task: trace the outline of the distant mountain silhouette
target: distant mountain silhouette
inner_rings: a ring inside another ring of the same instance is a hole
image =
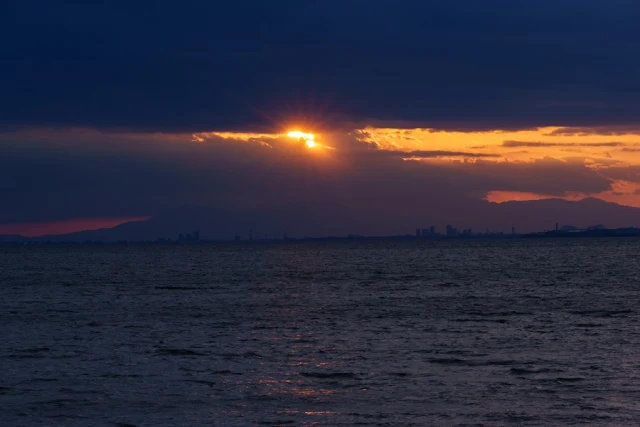
[[[162,237],[175,240],[180,233],[184,234],[199,230],[203,239],[232,239],[236,234],[246,240],[251,230],[254,238],[282,237],[284,232],[293,237],[358,234],[370,235],[411,234],[414,229],[434,225],[443,233],[446,224],[481,232],[485,230],[511,232],[511,227],[515,227],[518,233],[552,230],[557,222],[561,226],[569,224],[579,228],[585,228],[595,224],[604,224],[609,228],[640,226],[640,208],[628,207],[592,198],[575,202],[557,199],[518,202],[492,203],[480,200],[466,200],[448,204],[429,201],[425,204],[416,206],[390,206],[380,211],[349,206],[299,207],[283,207],[278,209],[241,212],[209,207],[185,207],[160,213],[145,221],[122,224],[114,228],[35,238],[29,240],[42,241],[152,241]],[[0,242],[12,240],[7,236],[0,236]],[[14,236],[14,241],[27,240]]]
[[[587,198],[580,201],[575,202],[558,199],[518,202],[508,202],[500,204],[493,204],[490,208],[495,225],[512,223],[526,231],[538,231],[546,229],[551,230],[557,222],[560,226],[569,224],[582,229],[594,224],[604,224],[610,228],[634,226],[640,225],[640,209],[603,201],[595,198]]]
[[[19,242],[28,241],[28,239],[22,236],[16,235],[0,235],[0,243],[11,242]]]

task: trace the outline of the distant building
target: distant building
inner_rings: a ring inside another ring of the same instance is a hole
[[[198,231],[194,231],[193,234],[193,240],[195,241],[199,241],[200,239],[200,232]]]
[[[427,238],[429,237],[433,237],[437,235],[435,226],[431,226],[428,228],[416,229],[415,233],[416,237],[423,237]]]
[[[446,236],[449,237],[454,237],[458,235],[458,232],[456,228],[455,228],[451,225],[447,225],[446,228]]]

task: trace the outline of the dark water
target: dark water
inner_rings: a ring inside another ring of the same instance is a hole
[[[253,245],[0,247],[0,332],[0,425],[4,426],[319,425],[459,426],[544,425],[638,425],[640,421],[640,240],[576,240],[451,241],[447,242],[307,243]]]

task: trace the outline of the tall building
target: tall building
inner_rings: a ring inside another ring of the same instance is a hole
[[[421,237],[421,231],[418,227],[415,232],[416,233],[416,237]]]
[[[435,226],[431,226],[429,230],[431,235],[435,235],[436,233],[436,228]]]
[[[447,225],[446,228],[446,233],[447,237],[454,237],[458,235],[458,232],[456,228],[455,228],[451,225]]]

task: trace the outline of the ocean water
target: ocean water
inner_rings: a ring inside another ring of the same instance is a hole
[[[332,426],[496,426],[639,425],[640,417],[640,240],[591,239],[517,239],[496,241],[394,241],[318,243],[0,247],[0,426],[247,426],[257,425]]]

